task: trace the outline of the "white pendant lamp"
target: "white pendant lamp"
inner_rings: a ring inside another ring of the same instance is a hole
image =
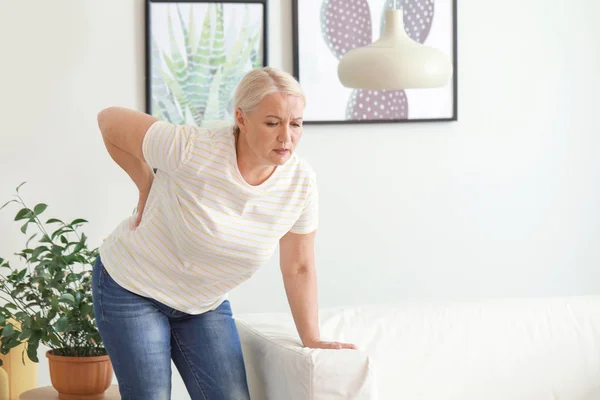
[[[346,87],[351,88],[380,90],[389,89],[430,88],[445,86],[452,75],[452,64],[449,58],[438,49],[420,44],[409,37],[404,28],[403,9],[386,10],[385,17],[385,28],[380,38],[370,45],[348,51],[341,59],[338,66],[338,75],[341,83]]]

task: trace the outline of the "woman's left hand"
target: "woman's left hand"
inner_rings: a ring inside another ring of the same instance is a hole
[[[304,347],[319,349],[352,349],[356,350],[358,349],[356,345],[352,344],[337,342],[330,342],[319,340],[316,340],[304,343]]]

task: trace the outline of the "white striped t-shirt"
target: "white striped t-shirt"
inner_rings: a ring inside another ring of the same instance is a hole
[[[295,153],[262,184],[253,187],[244,180],[237,166],[234,137],[231,125],[212,128],[202,128],[190,125],[175,125],[158,120],[150,127],[143,140],[143,154],[149,164],[158,169],[146,204],[141,223],[136,229],[131,229],[135,216],[128,217],[105,239],[100,248],[103,263],[111,276],[118,284],[139,295],[152,298],[173,308],[191,314],[197,314],[217,308],[227,297],[228,292],[248,279],[272,256],[280,238],[288,232],[304,234],[314,231],[318,223],[318,194],[315,175],[310,166]]]

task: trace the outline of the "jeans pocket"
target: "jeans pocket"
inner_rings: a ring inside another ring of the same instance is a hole
[[[107,277],[109,276],[103,264],[100,265],[99,278],[99,287],[104,287],[106,284]]]
[[[104,319],[102,304],[103,278],[102,270],[104,268],[99,255],[94,264],[92,274],[92,287],[93,305],[94,309],[95,317],[98,323]]]
[[[99,273],[99,286],[104,288],[107,287],[116,287],[122,289],[120,285],[113,280],[113,279],[102,263]]]
[[[104,288],[108,286],[116,286],[120,287],[112,278],[109,273],[106,269],[100,258],[98,258],[95,268],[98,268],[98,282],[97,284],[99,288]]]

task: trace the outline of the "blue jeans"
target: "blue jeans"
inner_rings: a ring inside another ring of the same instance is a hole
[[[248,400],[249,396],[244,364],[238,332],[233,319],[229,301],[225,300],[217,309],[198,315],[191,315],[171,308],[155,300],[137,295],[123,288],[111,278],[98,256],[94,266],[92,281],[95,316],[100,333],[114,368],[123,400],[162,400],[171,398],[171,358],[178,369],[192,400]]]

